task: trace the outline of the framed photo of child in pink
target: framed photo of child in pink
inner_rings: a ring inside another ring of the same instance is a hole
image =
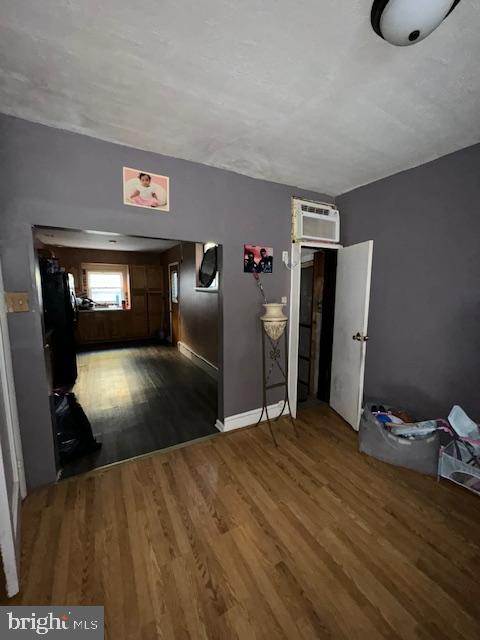
[[[123,167],[123,181],[124,203],[126,205],[138,207],[165,212],[169,212],[169,179],[168,177],[133,168]]]

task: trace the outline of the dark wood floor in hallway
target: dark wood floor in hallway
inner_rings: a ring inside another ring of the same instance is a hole
[[[150,344],[101,349],[82,352],[77,357],[79,375],[73,390],[91,423],[93,431],[103,443],[102,449],[94,453],[67,464],[62,477],[69,477],[108,464],[212,434],[217,432],[215,425],[217,417],[217,383],[202,370],[172,347]]]
[[[22,593],[13,604],[104,604],[108,639],[198,638],[209,639],[304,639],[308,638],[478,640],[480,625],[480,527],[478,498],[455,485],[381,463],[358,453],[356,435],[327,407],[315,407],[301,412],[296,439],[286,418],[275,423],[280,447],[274,448],[264,425],[226,434],[183,448],[142,458],[62,482],[29,495],[23,507]]]

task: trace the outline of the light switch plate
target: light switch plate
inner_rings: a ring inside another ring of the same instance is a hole
[[[29,297],[27,292],[5,292],[5,298],[7,310],[8,313],[29,312]]]
[[[284,295],[281,299],[281,303],[285,305],[287,304],[287,297],[285,296]]]

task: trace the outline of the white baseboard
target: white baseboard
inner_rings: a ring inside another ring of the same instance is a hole
[[[255,425],[258,421],[263,410],[259,408],[231,416],[226,417],[223,422],[223,423],[218,419],[215,425],[218,430],[222,432],[226,432],[241,428],[248,426]],[[276,418],[280,415],[284,402],[279,402],[268,406],[268,412],[270,419]],[[289,415],[288,406],[287,405],[282,415]],[[266,420],[266,416],[264,412],[263,420]]]
[[[194,351],[187,345],[180,341],[177,343],[177,347],[181,354],[188,358],[195,364],[201,368],[211,377],[216,380],[218,379],[218,368],[207,360],[202,356],[198,354]]]

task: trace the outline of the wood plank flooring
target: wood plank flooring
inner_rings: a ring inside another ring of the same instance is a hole
[[[357,452],[356,435],[325,406],[304,410],[298,422],[299,438],[295,438],[287,419],[275,423],[280,447],[273,447],[265,425],[222,435],[188,447],[143,458],[67,480],[28,496],[23,509],[22,593],[12,601],[16,604],[104,604],[108,638],[245,639],[309,638],[478,640],[480,629],[480,502],[476,496],[452,484],[380,463]]]
[[[133,345],[124,347],[100,349],[78,353],[77,360],[79,375],[73,390],[90,421],[93,431],[103,443],[101,450],[67,464],[62,477],[69,477],[108,464],[212,434],[217,432],[215,425],[217,417],[217,383],[173,347],[154,345]]]

